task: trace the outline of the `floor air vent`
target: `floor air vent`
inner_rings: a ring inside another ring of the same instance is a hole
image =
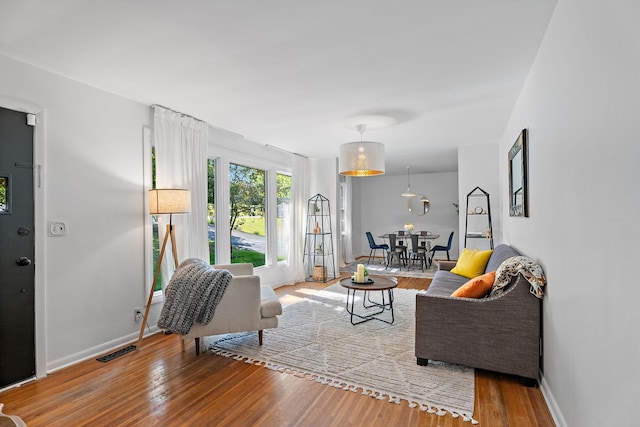
[[[135,350],[136,346],[134,345],[130,345],[130,346],[123,348],[106,355],[96,359],[98,361],[103,362],[107,362]]]

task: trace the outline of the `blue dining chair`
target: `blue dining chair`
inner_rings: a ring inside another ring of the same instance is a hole
[[[381,250],[386,251],[389,249],[389,245],[385,244],[376,244],[372,235],[370,231],[365,233],[366,234],[370,248],[370,253],[369,258],[367,263],[370,264],[371,262],[372,254],[375,258],[375,254],[378,249],[383,249]]]
[[[447,246],[437,245],[434,246],[431,250],[432,253],[431,260],[433,260],[436,251],[442,251],[447,253],[447,260],[450,260],[450,257],[449,252],[451,248],[454,232],[452,231],[449,237]]]

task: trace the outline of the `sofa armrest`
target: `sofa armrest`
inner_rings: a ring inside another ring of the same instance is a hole
[[[457,261],[446,261],[442,260],[437,262],[438,264],[438,270],[442,270],[449,271],[454,268],[457,263]]]
[[[205,325],[196,322],[185,338],[191,338],[235,332],[259,330],[261,317],[261,289],[259,276],[250,275],[234,276],[229,284],[217,306],[213,317],[209,324]]]

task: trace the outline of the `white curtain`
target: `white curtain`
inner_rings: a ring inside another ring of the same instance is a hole
[[[191,190],[191,214],[173,215],[173,223],[175,229],[178,263],[192,257],[209,261],[207,212],[207,155],[208,125],[204,122],[158,106],[154,106],[154,141],[156,157],[156,188],[176,188]],[[163,284],[167,283],[172,274],[174,263],[171,248],[167,246],[162,266]],[[170,217],[161,215],[158,222],[158,229],[160,242],[164,240],[165,229]]]
[[[290,220],[291,228],[290,232],[288,261],[289,265],[285,275],[285,285],[291,285],[305,280],[304,255],[304,240],[306,220],[307,196],[310,187],[308,176],[309,163],[308,159],[297,155],[292,155],[292,162],[291,204]]]
[[[345,226],[343,237],[343,258],[342,262],[345,264],[355,263],[352,246],[353,234],[352,209],[353,204],[352,197],[352,177],[345,177],[345,184],[343,198],[342,200],[344,205],[343,207],[345,216],[344,226]]]

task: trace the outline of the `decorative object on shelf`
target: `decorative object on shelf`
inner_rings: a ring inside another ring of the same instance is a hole
[[[360,133],[361,139],[360,141],[342,144],[340,148],[339,159],[339,174],[347,176],[363,177],[368,176],[380,175],[385,173],[385,148],[382,143],[363,140],[363,134],[367,127],[367,124],[360,124],[356,126]]]
[[[317,265],[315,267],[314,265],[312,277],[314,281],[326,282],[327,278],[327,266]]]
[[[468,249],[468,240],[471,239],[480,239],[488,241],[490,249],[493,249],[492,225],[490,203],[490,197],[488,193],[479,187],[475,187],[471,192],[467,194],[465,230],[465,236],[464,247]],[[469,207],[476,205],[473,209]],[[479,242],[478,240],[474,242]]]
[[[308,200],[306,229],[303,255],[306,281],[319,281],[324,282],[337,277],[336,272],[333,247],[333,241],[329,200],[319,193]]]
[[[407,166],[407,174],[408,186],[407,191],[401,194],[404,197],[412,197],[416,196],[416,192],[415,194],[411,189],[410,184],[410,166]]]
[[[528,196],[528,137],[527,130],[523,129],[510,150],[508,155],[509,175],[509,216],[529,217]]]
[[[153,189],[148,192],[149,204],[149,214],[154,215],[165,214],[169,214],[169,224],[167,224],[164,239],[161,247],[153,280],[148,298],[136,348],[141,349],[144,330],[146,325],[153,296],[159,275],[161,265],[164,255],[168,238],[170,237],[174,262],[174,267],[178,269],[178,259],[174,227],[172,223],[172,218],[173,214],[183,214],[190,213],[191,209],[191,191],[184,189]]]
[[[404,231],[408,233],[411,233],[414,229],[414,225],[410,223],[408,223],[404,225]]]

